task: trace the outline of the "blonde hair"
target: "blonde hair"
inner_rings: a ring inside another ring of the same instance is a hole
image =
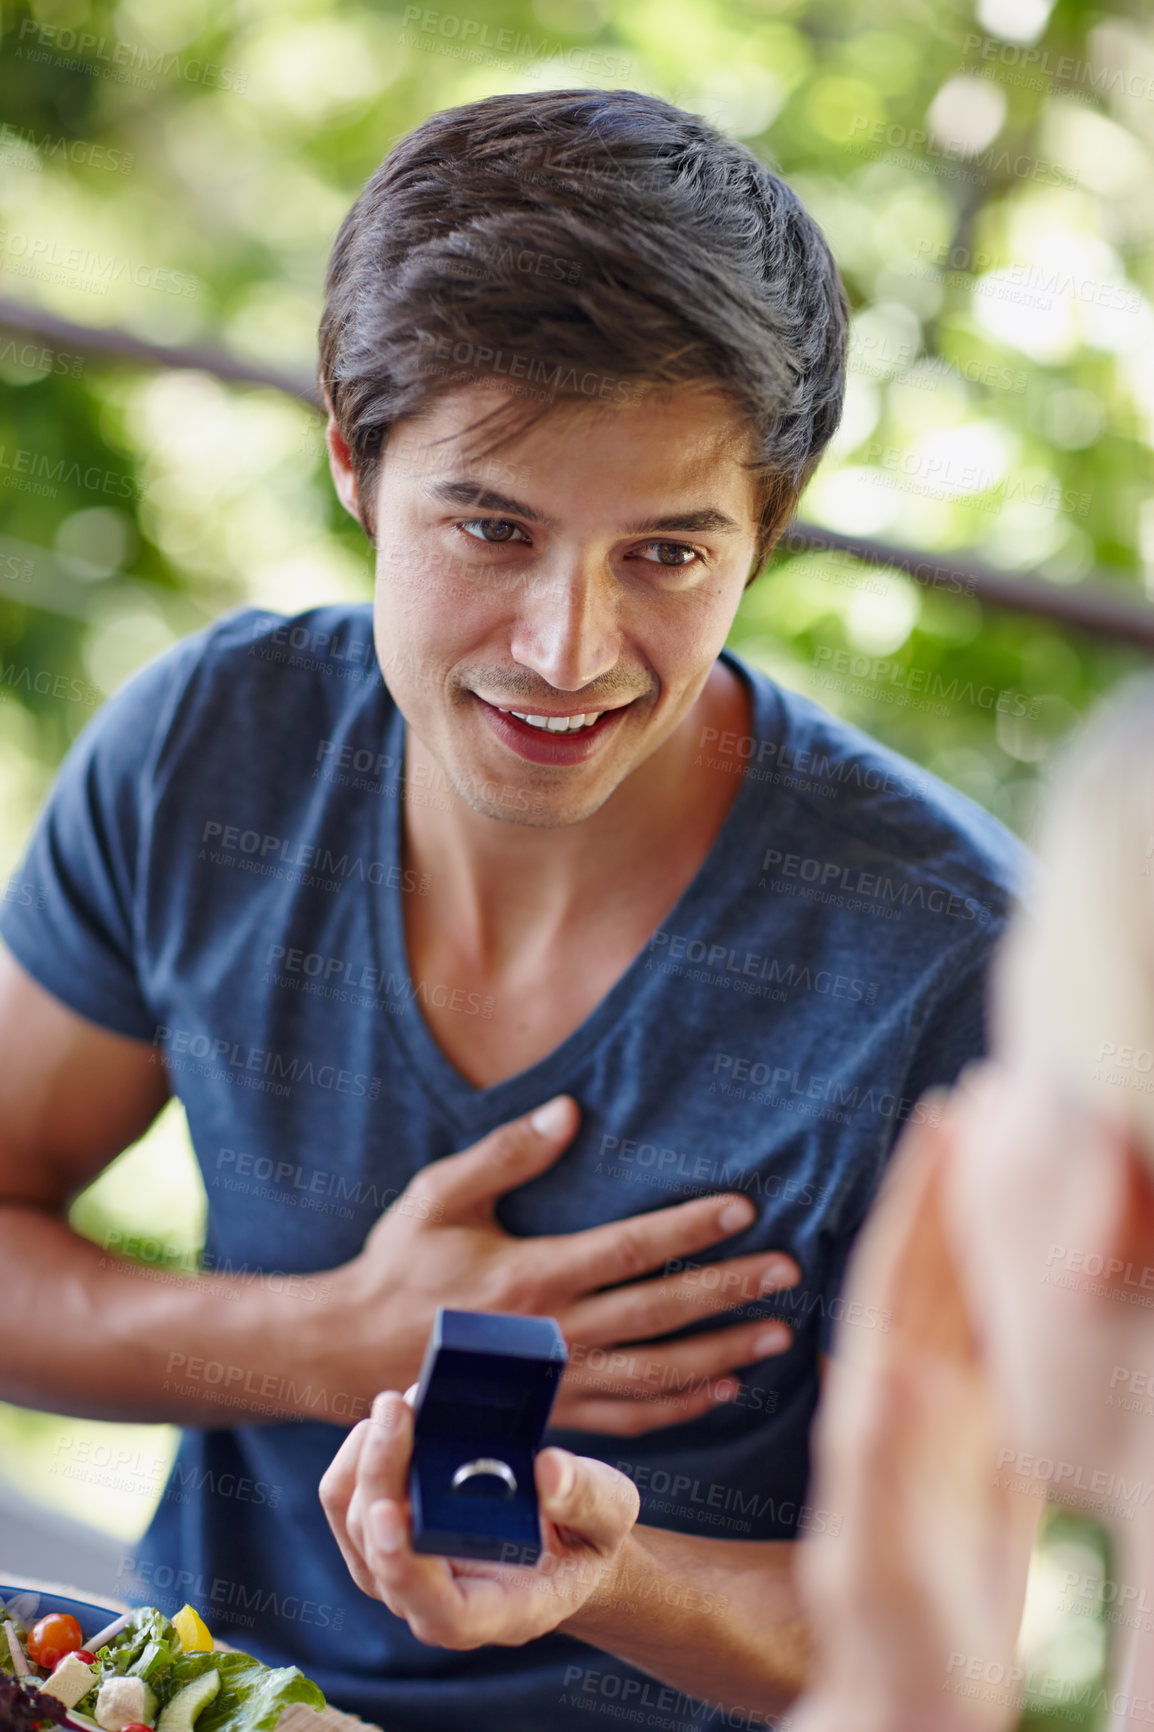
[[[1015,921],[1017,946],[1027,951],[1035,1013],[1055,1032],[1072,1069],[1071,1083],[1127,1126],[1154,1166],[1154,678],[1127,682],[1094,712],[1064,753],[1043,806],[1036,837],[1039,872],[1032,913]],[[1022,1001],[1016,1014],[1028,1014]]]

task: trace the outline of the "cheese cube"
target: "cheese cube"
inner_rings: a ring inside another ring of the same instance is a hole
[[[152,1724],[157,1704],[156,1697],[147,1683],[139,1677],[123,1676],[108,1679],[101,1687],[97,1698],[94,1718],[105,1732],[122,1732],[125,1727],[133,1723]]]
[[[74,1653],[70,1653],[59,1662],[48,1679],[40,1684],[41,1692],[54,1696],[68,1709],[73,1708],[92,1687],[96,1676],[93,1668]]]

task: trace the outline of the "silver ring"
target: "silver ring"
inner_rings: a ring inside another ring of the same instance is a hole
[[[511,1468],[503,1461],[496,1458],[478,1458],[461,1465],[455,1472],[451,1482],[451,1488],[456,1491],[475,1478],[492,1477],[501,1481],[504,1487],[502,1497],[506,1499],[514,1497],[517,1492],[517,1480]]]

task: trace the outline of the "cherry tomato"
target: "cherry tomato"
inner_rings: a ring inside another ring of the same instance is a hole
[[[123,1732],[154,1732],[154,1729],[145,1723],[135,1722],[127,1724],[123,1729]]]
[[[75,1652],[75,1657],[79,1660],[91,1666],[96,1664],[96,1656],[91,1652],[85,1649],[80,1649]]]
[[[68,1614],[53,1613],[41,1618],[34,1627],[27,1645],[28,1655],[36,1664],[51,1670],[68,1654],[81,1648],[83,1640],[80,1625],[76,1618]]]

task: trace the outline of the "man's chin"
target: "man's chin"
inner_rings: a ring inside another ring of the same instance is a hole
[[[614,789],[600,790],[583,800],[576,800],[570,795],[559,791],[548,793],[541,789],[508,787],[501,789],[501,798],[492,798],[493,784],[472,784],[454,779],[453,785],[460,798],[478,815],[517,826],[549,829],[570,827],[592,817],[608,799]]]
[[[625,769],[615,778],[602,765],[594,775],[544,773],[504,778],[480,766],[441,761],[440,778],[472,812],[495,821],[533,828],[565,828],[586,821],[602,807],[629,772]],[[583,788],[572,785],[577,780],[585,781]]]

